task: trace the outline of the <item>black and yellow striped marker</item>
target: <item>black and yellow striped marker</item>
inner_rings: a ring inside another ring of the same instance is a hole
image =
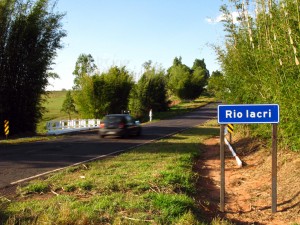
[[[9,134],[9,121],[8,120],[4,120],[4,133],[6,136],[6,138]]]
[[[233,124],[227,124],[227,131],[231,134],[232,134],[234,129]]]

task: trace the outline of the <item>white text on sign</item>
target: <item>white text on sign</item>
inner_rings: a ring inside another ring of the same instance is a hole
[[[249,118],[254,118],[252,119],[259,118],[272,118],[272,113],[270,109],[267,111],[254,111],[246,110],[244,116],[243,112],[234,110],[226,110],[225,113],[225,117],[228,118],[244,118],[242,117]]]

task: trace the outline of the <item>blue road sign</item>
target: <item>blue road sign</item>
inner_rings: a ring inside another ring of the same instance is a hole
[[[239,124],[262,123],[279,123],[279,105],[277,104],[244,104],[242,105],[219,105],[218,108],[218,123],[221,124],[228,124],[230,123],[235,124]]]

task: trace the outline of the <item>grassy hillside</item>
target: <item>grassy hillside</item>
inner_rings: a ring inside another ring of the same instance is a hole
[[[48,121],[55,120],[59,120],[68,119],[68,115],[65,113],[60,111],[62,107],[63,102],[65,99],[67,91],[51,91],[53,92],[49,92],[49,94],[47,100],[44,104],[44,108],[45,107],[47,111],[44,114],[42,119],[39,123],[37,128],[37,132],[41,134],[45,133],[46,131],[46,122]]]
[[[43,119],[48,121],[51,120],[57,120],[55,119],[60,118],[64,119],[67,118],[67,114],[60,112],[63,102],[65,99],[67,91],[54,91],[49,93],[49,97],[46,103],[45,107],[46,107],[48,111],[45,114],[43,118]]]

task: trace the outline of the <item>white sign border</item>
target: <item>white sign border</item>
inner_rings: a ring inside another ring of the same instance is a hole
[[[279,104],[229,104],[223,105],[225,104],[221,104],[219,105],[218,106],[218,124],[229,124],[227,123],[236,124],[278,124],[280,120],[280,108]],[[220,122],[219,119],[220,119],[219,114],[219,110],[220,106],[231,106],[229,107],[236,106],[240,106],[244,107],[251,106],[276,106],[278,109],[278,117],[276,122],[231,122]]]

